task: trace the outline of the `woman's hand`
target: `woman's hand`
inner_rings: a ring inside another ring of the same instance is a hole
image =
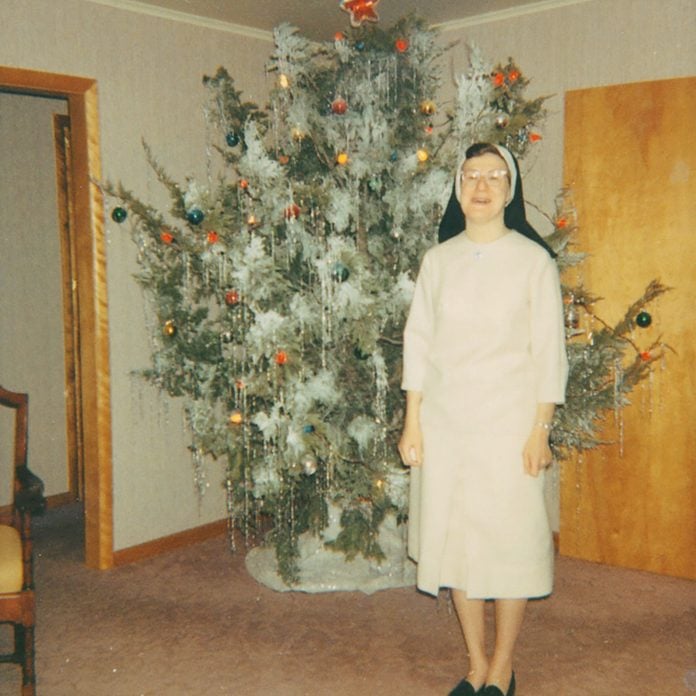
[[[421,428],[418,424],[407,421],[405,425],[398,445],[398,449],[404,466],[421,466],[423,459],[423,444]]]
[[[548,443],[549,430],[536,423],[528,438],[523,450],[523,461],[525,473],[534,477],[537,477],[540,471],[550,466],[553,460],[552,453]]]
[[[423,441],[422,432],[420,424],[420,409],[422,398],[422,392],[408,390],[406,393],[406,411],[404,421],[404,426],[398,446],[398,448],[402,461],[405,466],[420,466],[423,462]]]

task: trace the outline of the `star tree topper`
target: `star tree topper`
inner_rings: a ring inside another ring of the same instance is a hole
[[[378,22],[379,18],[374,8],[380,0],[341,0],[341,9],[350,13],[351,17],[350,22],[353,27],[360,27],[363,22],[368,21]]]

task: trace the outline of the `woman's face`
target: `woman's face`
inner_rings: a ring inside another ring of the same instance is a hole
[[[461,172],[460,205],[468,223],[477,223],[482,224],[499,218],[502,220],[509,192],[510,183],[508,170],[504,160],[496,154],[486,153],[481,155],[467,159],[463,164]]]

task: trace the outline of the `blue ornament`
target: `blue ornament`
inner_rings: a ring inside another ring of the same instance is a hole
[[[396,150],[393,150],[390,156],[390,161],[394,162],[397,161],[398,157],[398,154]]]
[[[332,275],[333,279],[339,282],[343,282],[347,280],[350,274],[349,269],[344,264],[340,262],[336,262],[333,266],[332,271]]]
[[[365,45],[364,41],[360,40],[358,41],[356,41],[355,46],[356,50],[361,51],[363,51],[365,47]]]
[[[233,131],[227,132],[226,138],[227,146],[234,147],[239,144],[240,140],[239,136]]]
[[[315,427],[313,425],[309,424],[304,426],[303,431],[303,432],[307,434],[311,434],[315,431]]]
[[[120,224],[126,220],[127,216],[127,211],[122,207],[115,207],[111,213],[111,217],[113,221]]]
[[[204,213],[198,208],[193,208],[187,212],[186,217],[189,223],[193,225],[197,225],[201,223],[204,219]]]

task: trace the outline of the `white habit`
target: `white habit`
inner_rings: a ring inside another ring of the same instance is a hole
[[[423,466],[411,468],[411,498],[409,524],[409,553],[418,563],[418,588],[435,595],[441,586],[465,590],[469,598],[513,598],[545,596],[551,592],[553,579],[553,543],[543,495],[544,476],[532,477],[523,472],[522,450],[534,423],[537,403],[563,403],[567,373],[562,299],[556,263],[541,246],[513,230],[492,243],[476,244],[463,233],[429,250],[423,259],[404,335],[403,390],[422,391],[421,422],[424,440]]]

